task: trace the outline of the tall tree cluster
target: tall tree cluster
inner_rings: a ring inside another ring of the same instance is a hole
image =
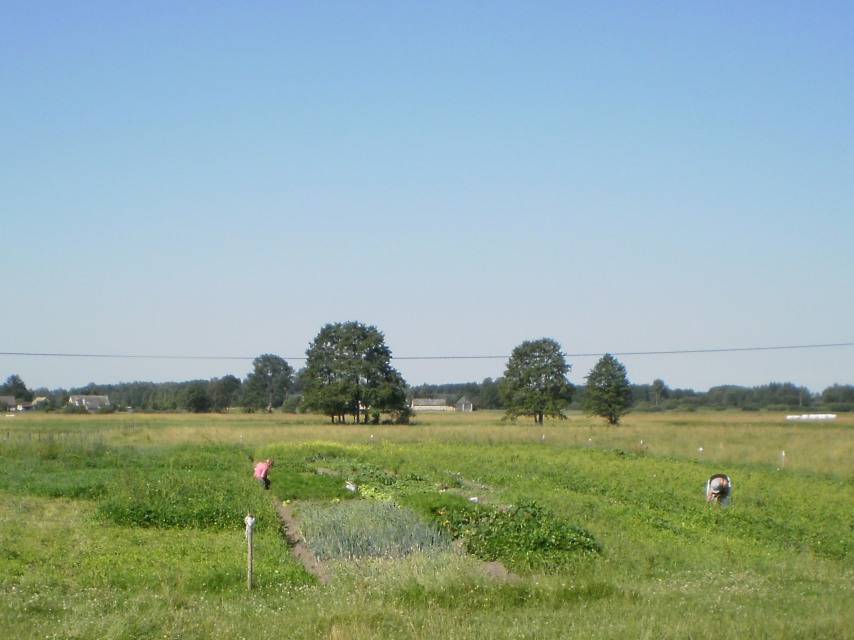
[[[443,398],[450,406],[466,395],[478,409],[502,409],[509,420],[528,415],[539,425],[547,418],[564,418],[567,410],[582,410],[616,425],[628,411],[653,411],[717,409],[854,412],[854,385],[835,384],[819,394],[796,384],[775,382],[753,387],[722,385],[701,393],[690,389],[672,389],[659,378],[651,384],[630,384],[625,366],[609,353],[602,357],[585,378],[586,384],[575,386],[567,379],[571,368],[555,339],[545,338],[526,341],[514,348],[501,378],[472,382],[409,386],[392,364],[392,353],[379,329],[355,321],[325,325],[308,347],[305,367],[296,372],[285,359],[269,353],[256,357],[244,381],[232,375],[186,382],[137,382],[102,385],[92,383],[76,389],[30,390],[19,375],[10,375],[0,387],[0,396],[13,397],[15,404],[32,402],[35,395],[48,399],[37,406],[42,410],[64,410],[70,394],[109,395],[111,403],[107,410],[175,411],[208,412],[240,407],[247,411],[274,410],[319,412],[343,423],[348,415],[356,422],[385,419],[398,423],[409,421],[408,401],[414,398]]]
[[[327,324],[321,330],[306,351],[306,366],[300,377],[304,392],[303,407],[330,416],[331,420],[343,422],[346,415],[351,415],[355,422],[367,421],[369,411],[376,422],[382,413],[391,413],[396,421],[400,421],[407,415],[406,384],[399,372],[391,366],[391,351],[385,343],[384,335],[375,327],[355,322]]]

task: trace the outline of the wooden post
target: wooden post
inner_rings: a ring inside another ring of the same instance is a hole
[[[251,514],[247,514],[244,520],[246,525],[245,533],[248,549],[247,584],[248,589],[251,590],[253,586],[253,528],[255,523],[255,519]]]

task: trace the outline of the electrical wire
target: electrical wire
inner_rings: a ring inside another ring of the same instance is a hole
[[[834,343],[790,345],[740,347],[637,351],[564,353],[564,357],[600,357],[609,353],[614,356],[645,356],[668,355],[726,353],[815,349],[853,347],[854,341]],[[0,356],[27,357],[86,358],[121,359],[186,360],[228,360],[251,361],[258,356],[230,356],[121,354],[81,353],[37,352],[0,352]],[[438,356],[393,356],[391,360],[469,360],[508,359],[510,355],[442,355]],[[286,360],[306,360],[306,356],[282,357]]]

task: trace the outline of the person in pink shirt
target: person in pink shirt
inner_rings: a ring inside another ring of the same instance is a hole
[[[254,476],[258,481],[264,485],[265,490],[268,490],[270,486],[270,482],[268,476],[269,470],[273,463],[272,459],[266,459],[268,460],[261,461],[256,464],[254,471]]]

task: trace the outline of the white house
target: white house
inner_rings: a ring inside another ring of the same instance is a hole
[[[71,405],[77,407],[82,407],[91,412],[98,411],[101,407],[111,405],[108,396],[100,395],[70,395],[68,403]]]

